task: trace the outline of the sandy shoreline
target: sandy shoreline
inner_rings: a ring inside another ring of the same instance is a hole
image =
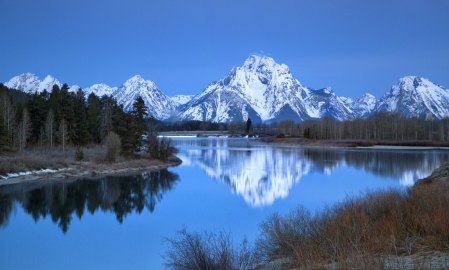
[[[170,167],[179,165],[183,162],[179,159],[177,161],[154,164],[149,164],[146,166],[142,166],[142,164],[135,166],[131,163],[126,162],[107,165],[105,164],[101,164],[96,167],[86,162],[81,162],[75,165],[72,165],[66,168],[62,168],[53,172],[42,172],[44,173],[35,172],[30,174],[7,178],[8,179],[0,179],[0,186],[16,184],[26,182],[48,181],[59,180],[75,180],[78,178],[86,177],[91,178],[101,177],[109,175],[119,175],[134,174],[139,172],[158,171]]]

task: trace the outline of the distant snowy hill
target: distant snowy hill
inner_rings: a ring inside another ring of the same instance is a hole
[[[248,57],[241,67],[233,68],[225,78],[211,83],[203,92],[195,96],[187,103],[178,107],[178,114],[172,119],[177,120],[206,120],[218,122],[226,122],[234,120],[246,120],[249,116],[254,122],[263,121],[273,121],[291,119],[297,121],[328,116],[343,120],[355,114],[335,95],[331,88],[327,88],[318,90],[307,88],[294,78],[285,64],[278,64],[270,57],[253,55]]]
[[[13,77],[10,81],[6,82],[4,85],[10,88],[19,90],[23,91],[27,93],[33,93],[37,91],[39,93],[43,92],[45,88],[50,93],[54,85],[58,85],[61,89],[62,85],[58,80],[48,74],[42,82],[35,74],[29,73],[25,73],[18,76]]]
[[[84,89],[84,91],[86,98],[92,93],[94,93],[98,96],[101,97],[105,95],[109,96],[113,94],[117,89],[118,87],[111,87],[103,83],[99,84],[95,84],[92,86]]]
[[[177,95],[170,98],[177,104],[177,106],[185,104],[191,100],[195,95]]]
[[[397,111],[408,116],[418,116],[429,113],[440,119],[445,117],[449,117],[449,91],[442,86],[434,83],[427,79],[416,76],[409,76],[400,79],[397,85],[392,86],[391,90],[382,96],[376,108],[376,111]]]
[[[153,114],[155,118],[162,120],[169,118],[175,110],[176,104],[173,100],[158,89],[154,82],[147,80],[145,81],[140,75],[136,75],[124,83],[113,92],[112,96],[117,99],[118,104],[123,104],[125,110],[132,110],[133,103],[136,98],[140,96],[143,98],[148,109],[149,115]]]
[[[89,94],[94,93],[100,97],[104,95],[112,96],[117,99],[118,104],[123,104],[125,110],[132,110],[132,105],[135,99],[139,96],[143,98],[148,109],[149,115],[153,114],[158,119],[162,120],[166,119],[172,115],[177,105],[175,102],[159,90],[154,83],[148,80],[146,82],[141,76],[137,75],[127,81],[119,87],[111,87],[105,84],[96,84],[83,90],[83,91],[87,100]],[[24,74],[14,77],[3,85],[7,86],[7,87],[23,91],[28,93],[41,92],[45,89],[50,92],[54,85],[58,85],[61,89],[62,85],[57,79],[49,75],[42,81],[35,75],[30,73],[24,73]],[[75,92],[81,88],[77,85],[69,86],[69,92]]]

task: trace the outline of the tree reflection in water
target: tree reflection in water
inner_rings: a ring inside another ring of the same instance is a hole
[[[86,210],[93,214],[99,209],[104,212],[109,211],[115,213],[117,219],[121,224],[127,215],[135,211],[140,214],[146,207],[150,212],[154,211],[156,204],[162,200],[163,194],[174,188],[179,179],[179,175],[164,169],[157,172],[149,172],[136,175],[120,176],[107,176],[100,180],[80,179],[70,183],[60,182],[38,186],[27,183],[11,186],[0,187],[0,226],[6,226],[15,203],[21,205],[26,213],[30,214],[36,222],[40,219],[50,215],[53,222],[58,224],[64,233],[68,231],[74,212],[80,220]]]

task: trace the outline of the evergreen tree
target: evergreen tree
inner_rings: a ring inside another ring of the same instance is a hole
[[[58,85],[54,85],[50,93],[49,105],[49,109],[52,109],[55,114],[55,120],[58,124],[59,123],[59,119],[58,114],[59,113],[58,108],[58,98],[60,93],[60,89]]]
[[[135,153],[138,149],[140,135],[139,132],[139,126],[134,117],[131,113],[126,113],[123,109],[123,105],[114,107],[113,122],[113,131],[120,137],[121,141],[121,145],[120,154],[124,156],[130,156]]]
[[[0,121],[0,155],[4,154],[6,152],[10,151],[10,137],[9,132],[4,124],[4,122],[2,121]],[[0,117],[3,117],[1,110],[0,112]]]
[[[88,97],[87,121],[88,123],[88,132],[90,136],[90,141],[94,143],[100,143],[100,135],[99,131],[100,127],[99,123],[100,113],[100,101],[98,97],[93,93],[91,93]]]
[[[249,133],[250,129],[251,129],[252,123],[251,119],[248,117],[246,124],[246,133]]]
[[[74,107],[73,100],[70,93],[68,91],[69,88],[67,84],[64,84],[61,90],[57,99],[57,116],[60,120],[60,123],[64,118],[64,122],[66,126],[67,142],[72,140],[72,141],[76,140],[76,134],[73,125],[75,124],[75,120]]]
[[[77,145],[86,145],[89,139],[88,129],[88,125],[86,115],[86,102],[85,100],[83,91],[79,88],[76,94],[75,101],[75,107],[74,109],[75,115],[74,132],[75,136],[73,142]]]
[[[116,100],[111,97],[113,96],[108,96],[104,95],[101,99],[101,109],[99,119],[99,128],[100,140],[102,141],[108,135],[111,130],[113,126],[112,121],[113,109],[116,104]]]
[[[146,106],[144,101],[142,97],[140,96],[138,97],[137,97],[133,104],[133,109],[132,113],[135,117],[138,125],[139,125],[139,131],[142,135],[143,134],[145,127],[145,117],[148,117],[148,107]]]
[[[25,103],[25,107],[27,108],[30,118],[31,127],[30,132],[30,141],[34,143],[38,141],[40,134],[41,128],[45,122],[46,110],[45,105],[45,100],[41,98],[37,92],[36,93],[29,95]]]

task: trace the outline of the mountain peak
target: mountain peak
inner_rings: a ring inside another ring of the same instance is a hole
[[[136,75],[134,76],[128,80],[126,81],[144,81],[144,80],[140,75]]]
[[[272,66],[276,65],[276,63],[273,58],[266,56],[250,55],[245,61],[242,66],[243,68],[248,69],[257,69],[260,65]]]

